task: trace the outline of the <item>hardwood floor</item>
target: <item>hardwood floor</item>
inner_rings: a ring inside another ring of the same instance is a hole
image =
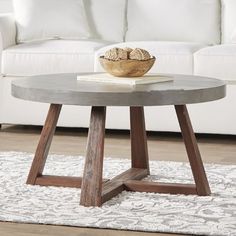
[[[58,236],[155,236],[153,235],[160,236],[176,236],[173,234],[152,233],[138,232],[129,231],[111,230],[96,229],[86,228],[71,227],[61,226],[56,226],[27,224],[5,223],[0,223],[0,235],[3,236]],[[185,235],[180,235],[183,236]]]
[[[50,236],[60,236],[64,235],[73,236],[87,236],[91,235],[96,236],[149,236],[168,236],[177,234],[169,234],[151,233],[111,230],[95,229],[60,226],[52,226],[28,224],[21,224],[0,222],[0,236],[37,236],[41,235]],[[204,163],[236,164],[236,136],[230,136],[198,135],[197,138]],[[187,161],[187,155],[180,135],[171,133],[148,133],[148,144],[150,160]],[[0,135],[0,151],[12,151],[35,152],[36,146],[40,136],[41,127],[22,126],[3,126]],[[65,129],[59,128],[52,142],[51,153],[60,154],[81,155],[85,155],[85,151],[87,135],[87,129]],[[105,156],[120,158],[130,158],[130,146],[129,133],[125,131],[107,131],[105,141]]]

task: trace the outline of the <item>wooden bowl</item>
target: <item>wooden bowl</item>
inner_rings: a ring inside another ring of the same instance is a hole
[[[147,73],[152,67],[156,59],[155,57],[152,58],[148,60],[138,61],[140,60],[124,60],[114,61],[107,59],[103,58],[105,57],[103,56],[99,58],[101,64],[105,71],[110,74],[117,77],[140,77]]]

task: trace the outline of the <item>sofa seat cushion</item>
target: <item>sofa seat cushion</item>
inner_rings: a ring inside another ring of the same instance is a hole
[[[217,78],[225,80],[236,80],[236,44],[225,44],[223,45],[219,45],[211,47],[204,48],[194,54],[194,72],[196,75],[200,75]]]
[[[150,73],[165,73],[188,74],[193,74],[193,53],[204,47],[206,45],[195,43],[180,42],[148,41],[144,42],[138,41],[140,42],[129,42],[121,43],[104,47],[100,49],[96,52],[95,63],[95,71],[103,71],[98,60],[98,57],[104,54],[105,51],[113,47],[121,47],[142,48],[148,50],[151,54],[157,58],[156,62],[150,71]]]
[[[8,48],[3,51],[2,56],[2,72],[4,75],[15,76],[26,76],[42,74],[62,73],[81,72],[90,72],[94,71],[94,53],[96,50],[109,44],[109,42],[100,41],[96,40],[90,41],[80,40],[82,41],[64,40],[50,40],[46,41],[41,41],[21,44],[14,46]]]

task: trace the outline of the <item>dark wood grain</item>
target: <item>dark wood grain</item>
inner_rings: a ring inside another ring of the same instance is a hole
[[[140,180],[144,178],[148,175],[148,170],[146,169],[135,168],[131,168],[126,171],[115,177],[109,181],[105,183],[104,183],[103,187],[102,196],[102,203],[106,202],[107,201],[118,194],[125,190],[124,182],[128,181],[129,180]]]
[[[176,184],[164,183],[145,181],[129,180],[124,183],[125,187],[125,190],[129,191],[148,192],[160,193],[179,194],[187,194],[185,195],[192,194],[197,194],[196,186],[192,184]]]
[[[36,185],[47,186],[67,187],[76,188],[80,188],[82,183],[82,179],[81,177],[77,177],[61,176],[41,175],[43,176],[37,176],[35,183]]]
[[[47,186],[68,187],[75,188],[81,188],[82,182],[82,178],[80,177],[63,176],[41,175],[43,176],[38,176],[35,182],[36,185]],[[104,179],[103,182],[104,183],[110,180],[108,179]]]
[[[39,144],[38,144],[34,159],[29,173],[27,181],[27,184],[31,184],[34,185],[37,177],[42,175],[42,174],[45,164],[49,150],[56,127],[60,113],[62,105],[56,104],[51,104],[48,113],[44,126],[41,133]]]
[[[149,175],[149,162],[148,155],[147,138],[145,124],[144,108],[142,107],[130,107],[130,127],[131,147],[131,152],[132,168],[138,168],[147,169]]]
[[[105,126],[106,112],[106,107],[92,107],[88,139],[85,164],[83,178],[82,182],[81,193],[80,204],[84,206],[100,206],[102,203],[102,173],[103,169],[104,147]]]
[[[194,178],[196,184],[197,194],[202,196],[206,196],[211,194],[210,188],[204,168],[199,149],[197,143],[195,135],[192,127],[187,108],[185,105],[176,105],[175,108],[178,119],[180,126],[183,138],[188,156],[192,171]]]

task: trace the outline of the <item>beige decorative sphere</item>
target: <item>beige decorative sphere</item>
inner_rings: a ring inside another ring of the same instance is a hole
[[[130,54],[133,50],[134,49],[127,47],[125,47],[124,49],[127,53],[128,55],[128,59]]]
[[[147,51],[143,49],[138,48],[134,49],[131,53],[130,51],[129,58],[129,59],[134,60],[148,60],[152,57],[151,56],[148,51]]]
[[[127,60],[128,58],[128,52],[126,50],[119,48],[113,48],[105,52],[104,58],[110,60],[116,61],[121,60]]]

